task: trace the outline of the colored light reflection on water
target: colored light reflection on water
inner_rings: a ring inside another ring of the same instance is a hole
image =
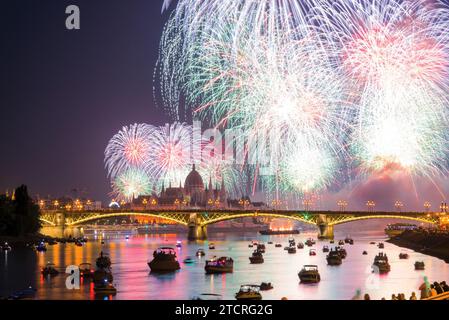
[[[190,299],[205,293],[219,294],[226,299],[233,299],[241,284],[259,284],[263,282],[272,282],[274,290],[262,292],[264,299],[280,299],[285,296],[289,299],[352,299],[357,289],[370,294],[372,299],[388,298],[394,293],[404,292],[407,297],[414,291],[419,295],[418,288],[426,274],[431,282],[449,280],[449,265],[441,260],[386,243],[383,251],[368,243],[372,241],[378,242],[386,239],[382,231],[350,232],[355,241],[354,245],[345,245],[348,255],[341,266],[328,266],[322,248],[325,244],[332,247],[327,241],[318,241],[314,247],[317,251],[317,256],[309,256],[309,248],[298,249],[296,254],[289,254],[283,248],[288,242],[289,236],[262,236],[255,233],[225,234],[210,234],[210,240],[201,242],[188,242],[183,235],[149,235],[131,236],[127,242],[124,235],[120,236],[108,237],[102,245],[100,240],[91,240],[82,247],[77,247],[72,244],[60,244],[48,247],[48,252],[39,253],[26,249],[17,249],[1,257],[0,270],[0,295],[6,296],[16,290],[24,289],[31,284],[38,289],[36,298],[41,299]],[[101,250],[110,254],[114,283],[118,291],[115,296],[99,296],[94,293],[92,284],[88,281],[83,281],[80,290],[67,290],[65,286],[65,267],[72,264],[78,265],[84,262],[94,263]],[[176,250],[181,267],[179,271],[168,274],[154,274],[150,272],[147,262],[152,259],[152,252],[161,246],[175,246],[179,239],[183,247]],[[230,274],[206,275],[204,269],[205,260],[213,257],[228,256],[234,258],[234,272]],[[306,264],[317,265],[322,279],[319,284],[311,285],[299,284],[298,271]],[[254,250],[247,245],[253,240],[264,242],[272,241],[273,245],[267,245],[264,264],[250,264],[248,258]],[[380,250],[388,255],[391,266],[391,272],[385,275],[372,274],[371,267],[374,257]],[[42,277],[39,270],[48,262],[55,263],[61,274],[54,277]],[[304,242],[310,237],[315,237],[314,232],[293,236],[298,241]],[[426,271],[414,271],[414,264],[416,260],[425,262]],[[194,255],[199,248],[205,249],[206,256],[201,258]],[[336,232],[336,239],[342,239],[347,235],[347,231]],[[194,258],[195,264],[184,264],[183,260],[189,256]],[[410,259],[399,260],[400,252],[408,252]],[[212,250],[208,248],[210,241],[215,244],[216,249]],[[282,248],[275,248],[273,243],[283,243]],[[369,255],[361,255],[365,249]]]

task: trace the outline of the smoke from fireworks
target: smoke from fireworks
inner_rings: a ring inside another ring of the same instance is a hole
[[[151,182],[147,174],[143,170],[134,168],[130,168],[121,173],[112,180],[112,196],[116,199],[120,201],[125,201],[129,202],[141,195],[146,195],[151,194]]]

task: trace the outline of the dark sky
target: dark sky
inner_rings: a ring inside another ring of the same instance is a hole
[[[69,195],[73,188],[86,189],[88,197],[106,200],[110,189],[103,164],[103,152],[108,141],[122,126],[137,122],[142,123],[162,124],[169,120],[155,106],[153,95],[153,73],[158,51],[159,40],[167,13],[161,15],[162,0],[2,0],[0,5],[1,49],[1,87],[0,103],[1,107],[0,130],[1,143],[0,166],[0,193],[26,182],[33,194],[48,195]],[[81,12],[81,30],[70,31],[65,28],[65,8],[72,3],[78,5]]]

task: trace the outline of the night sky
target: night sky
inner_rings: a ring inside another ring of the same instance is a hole
[[[87,196],[106,201],[110,188],[103,163],[103,153],[108,140],[125,125],[144,122],[155,124],[163,124],[169,120],[155,105],[153,94],[153,72],[156,61],[160,37],[167,14],[161,15],[162,1],[148,0],[2,0],[0,5],[2,42],[1,59],[1,104],[0,135],[2,143],[0,161],[0,193],[26,182],[32,194],[59,196],[72,194],[71,189],[85,190]],[[71,4],[79,5],[81,13],[81,30],[67,30],[65,26],[65,8]]]
[[[0,7],[1,60],[0,97],[1,112],[0,123],[1,151],[0,158],[0,193],[24,183],[28,185],[31,193],[44,197],[48,195],[55,196],[74,195],[72,189],[82,190],[76,195],[107,201],[110,188],[103,162],[105,146],[110,138],[124,126],[134,123],[149,123],[155,125],[161,125],[171,120],[156,106],[153,94],[153,74],[158,52],[159,41],[168,13],[161,14],[162,0],[2,0]],[[449,189],[446,178],[436,179],[435,183],[427,181],[413,181],[407,177],[399,176],[395,173],[383,172],[362,182],[343,186],[339,192],[325,195],[322,206],[334,210],[336,200],[344,198],[349,200],[351,208],[363,208],[367,199],[377,200],[378,209],[392,209],[392,204],[398,199],[404,201],[409,209],[421,210],[423,201],[431,201],[434,210],[445,197]],[[66,30],[65,25],[66,15],[65,8],[72,4],[78,5],[81,11],[81,30]]]

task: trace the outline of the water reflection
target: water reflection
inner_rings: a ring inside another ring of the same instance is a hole
[[[210,234],[210,241],[188,242],[182,235],[151,235],[133,236],[127,241],[124,235],[115,234],[104,239],[103,246],[100,239],[90,241],[81,248],[71,244],[60,244],[48,247],[48,252],[39,253],[26,249],[16,249],[6,254],[1,254],[0,273],[0,295],[5,296],[32,285],[38,289],[36,299],[190,299],[205,293],[221,294],[225,299],[233,299],[241,284],[259,284],[263,282],[272,282],[274,290],[262,292],[264,299],[280,299],[284,297],[291,299],[349,299],[354,296],[357,289],[370,294],[372,299],[388,298],[394,293],[403,292],[408,297],[412,291],[417,292],[425,274],[433,281],[449,280],[449,267],[444,261],[385,243],[385,247],[382,251],[388,255],[392,271],[385,275],[372,274],[371,267],[374,257],[380,250],[369,242],[385,241],[385,236],[382,231],[351,232],[355,241],[354,245],[345,245],[348,255],[341,266],[328,266],[322,249],[323,245],[333,246],[326,242],[318,242],[314,247],[317,251],[317,256],[309,256],[308,248],[298,250],[296,254],[288,254],[283,248],[287,244],[288,236],[261,236],[254,233],[230,234]],[[65,269],[67,265],[78,265],[84,262],[95,264],[95,260],[101,251],[108,252],[111,259],[115,285],[118,291],[115,296],[105,295],[96,295],[90,281],[83,281],[80,290],[68,290],[65,286]],[[182,270],[169,274],[151,274],[147,263],[152,257],[152,252],[160,246],[175,246],[179,239],[183,246],[176,249]],[[231,256],[234,260],[234,273],[206,275],[204,271],[205,259],[213,256]],[[306,264],[317,264],[322,279],[319,284],[307,285],[299,283],[298,272]],[[247,246],[249,242],[256,239],[264,242],[273,241],[272,245],[266,245],[265,264],[250,264],[248,258],[253,250]],[[61,274],[50,278],[41,276],[40,269],[48,262],[54,263]],[[416,260],[424,261],[426,266],[425,271],[415,271],[413,265]],[[304,242],[315,233],[296,235],[295,240]],[[399,252],[408,252],[410,259],[399,260]],[[195,263],[186,265],[183,261],[187,256],[194,257]],[[206,253],[206,257],[198,257],[194,254],[201,247]],[[348,231],[342,231],[336,234],[336,239],[343,239]],[[212,250],[208,248],[210,242],[214,242],[216,249]],[[283,243],[281,248],[275,248],[274,243]],[[361,255],[365,249],[369,255]]]

